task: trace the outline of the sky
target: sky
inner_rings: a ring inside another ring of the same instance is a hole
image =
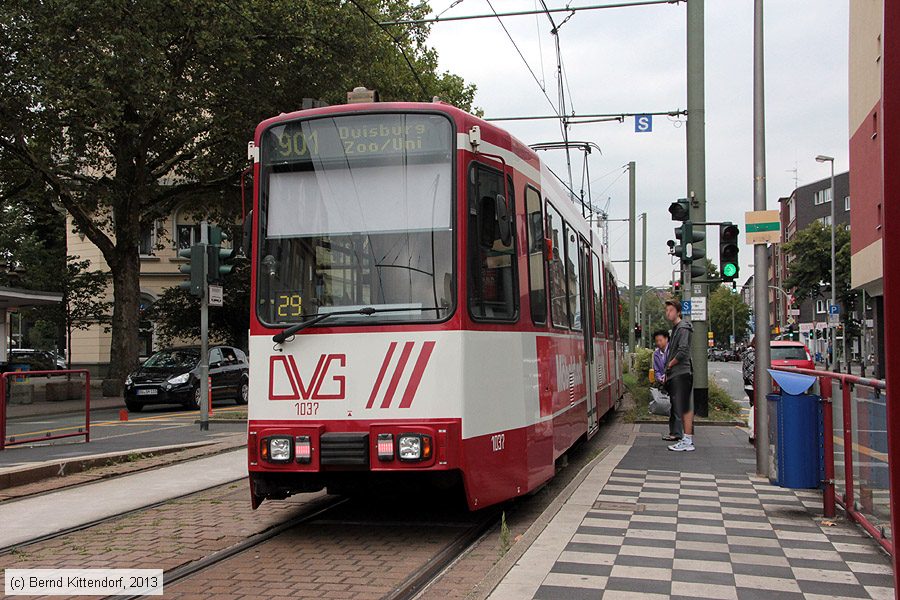
[[[797,180],[801,186],[830,176],[829,165],[814,162],[817,154],[834,156],[836,173],[848,170],[848,0],[769,0],[765,5],[767,208],[778,209],[778,198],[790,195]],[[686,3],[577,12],[558,30],[571,107],[577,113],[636,113],[686,109]],[[752,0],[707,0],[705,6],[707,219],[739,222],[743,241],[745,212],[753,209],[753,161]],[[594,204],[606,208],[611,220],[628,217],[628,177],[623,167],[630,161],[636,162],[637,213],[648,213],[647,285],[664,286],[671,280],[674,267],[665,242],[675,236],[668,208],[671,201],[686,196],[685,125],[681,120],[657,115],[651,133],[635,133],[634,120],[572,126],[569,139],[596,142],[603,151],[588,158]],[[554,43],[547,16],[504,17],[503,22],[524,57],[524,62],[496,18],[434,24],[429,43],[439,52],[440,68],[457,74],[478,87],[475,103],[489,117],[554,114],[526,61],[555,104],[557,96]],[[527,144],[562,139],[558,121],[518,121],[499,124]],[[628,259],[628,223],[609,223],[610,252],[614,260]],[[443,15],[492,14],[487,0],[463,0]],[[497,12],[534,9],[538,0],[492,0]],[[741,244],[741,283],[752,274],[752,247]],[[540,153],[557,174],[566,173],[564,152]],[[708,257],[718,263],[718,230],[708,229]],[[573,155],[576,190],[581,184],[581,155]],[[436,14],[455,4],[452,0],[434,0],[430,3]],[[621,282],[627,284],[627,264],[615,265]],[[571,0],[573,6],[602,4],[603,0]],[[564,6],[561,0],[546,0],[549,7]],[[641,253],[640,225],[635,246]],[[559,23],[566,13],[556,13],[553,18]]]

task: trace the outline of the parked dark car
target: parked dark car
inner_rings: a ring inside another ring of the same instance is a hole
[[[4,370],[11,371],[15,370],[20,365],[25,366],[30,371],[48,371],[66,369],[65,360],[60,357],[53,351],[29,349],[11,349],[8,354],[8,358]]]
[[[189,409],[198,409],[200,405],[200,349],[196,347],[180,347],[161,350],[150,357],[134,372],[126,378],[124,395],[127,408],[132,412],[140,412],[146,404],[179,404]],[[213,400],[233,399],[239,404],[247,404],[249,390],[248,363],[246,354],[240,349],[228,346],[212,346],[209,351],[209,374],[211,378]]]

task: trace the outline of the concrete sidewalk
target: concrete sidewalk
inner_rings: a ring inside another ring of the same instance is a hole
[[[551,599],[570,600],[662,599],[667,598],[746,600],[852,598],[893,599],[893,580],[889,557],[861,529],[844,521],[822,521],[821,493],[816,490],[787,490],[770,485],[766,479],[755,476],[754,449],[746,443],[746,432],[737,428],[699,427],[695,439],[698,450],[692,453],[670,453],[661,438],[666,426],[638,424],[634,445],[616,446],[593,470],[491,594],[493,600]]]
[[[0,504],[0,549],[132,510],[144,507],[175,497],[240,479],[247,475],[246,449],[234,451],[94,483]]]

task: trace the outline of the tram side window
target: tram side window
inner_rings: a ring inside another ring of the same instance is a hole
[[[595,330],[595,335],[600,336],[604,336],[606,330],[604,325],[602,292],[603,282],[601,276],[601,272],[600,261],[596,254],[592,254],[593,286],[594,324]]]
[[[580,263],[578,245],[578,233],[566,224],[566,264],[568,291],[569,317],[569,325],[572,329],[579,330],[582,328],[582,324],[580,282]]]
[[[618,339],[619,335],[619,311],[620,307],[618,290],[616,286],[615,279],[612,274],[608,274],[609,287],[610,308],[608,319],[609,325],[610,337]]]
[[[550,255],[548,259],[551,317],[554,326],[563,328],[568,327],[569,319],[566,292],[566,272],[564,260],[565,250],[564,246],[565,238],[564,224],[559,213],[548,203],[546,207],[547,229],[551,242]]]
[[[469,251],[469,306],[472,317],[479,320],[512,320],[516,318],[518,307],[518,295],[516,281],[514,198],[511,181],[508,185],[509,198],[505,197],[502,176],[499,172],[479,164],[473,164],[469,174],[469,209],[468,213]]]
[[[525,198],[527,218],[528,252],[528,263],[531,313],[532,319],[535,324],[545,323],[547,318],[547,307],[544,265],[544,251],[545,247],[544,224],[539,191],[529,186],[525,188]]]

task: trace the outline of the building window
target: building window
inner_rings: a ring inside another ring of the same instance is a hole
[[[143,231],[142,231],[138,246],[140,256],[153,256],[156,246],[157,228],[157,224],[155,221],[152,225]]]
[[[816,219],[816,221],[825,227],[830,227],[832,223],[832,220],[830,215],[826,215],[826,216]]]
[[[145,293],[141,293],[140,298],[140,317],[138,330],[139,348],[139,357],[146,358],[154,353],[153,343],[154,323],[147,318],[146,313],[155,301],[154,297]]]
[[[789,222],[793,223],[796,219],[796,202],[793,196],[788,200],[789,216]]]
[[[814,205],[820,205],[825,204],[832,201],[832,191],[830,187],[823,190],[816,191],[814,194]]]
[[[849,195],[844,197],[844,208],[845,212],[849,211],[850,209],[850,197]]]
[[[176,250],[189,249],[191,246],[200,242],[200,224],[191,224],[179,223],[176,227]]]
[[[816,313],[819,314],[826,314],[827,310],[827,304],[825,300],[817,300],[816,303]]]

